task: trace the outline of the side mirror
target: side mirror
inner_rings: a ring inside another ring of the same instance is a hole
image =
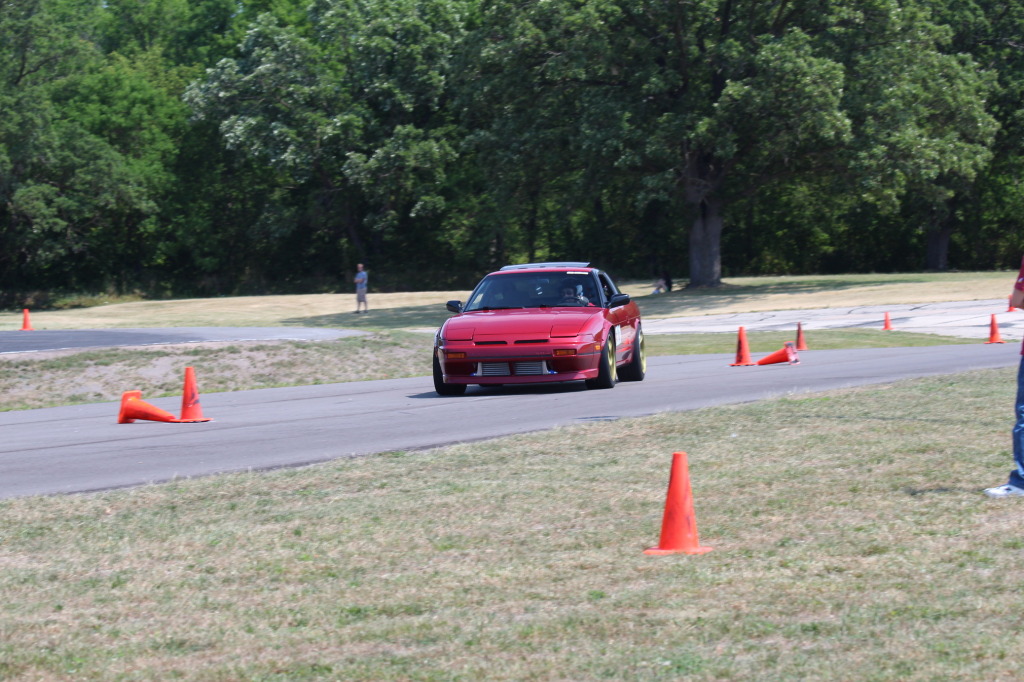
[[[457,314],[462,312],[462,302],[457,300],[451,300],[446,303],[446,309],[449,311]]]
[[[626,305],[630,303],[631,299],[629,294],[621,293],[617,293],[612,296],[609,302],[609,308],[613,308],[622,306]]]

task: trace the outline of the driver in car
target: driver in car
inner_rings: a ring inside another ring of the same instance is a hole
[[[583,296],[576,283],[570,279],[566,279],[561,282],[561,287],[562,296],[558,305],[567,306],[584,306],[588,304],[589,300]]]

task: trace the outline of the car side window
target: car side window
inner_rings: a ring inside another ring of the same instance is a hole
[[[600,273],[599,278],[601,283],[605,304],[607,305],[613,295],[618,292],[615,286],[610,279],[605,273]]]

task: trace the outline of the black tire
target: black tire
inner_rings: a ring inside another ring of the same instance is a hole
[[[646,373],[646,358],[645,343],[642,328],[638,326],[631,359],[619,372],[619,378],[623,381],[642,381]]]
[[[610,336],[602,349],[599,365],[599,373],[596,378],[586,380],[585,382],[588,389],[606,389],[613,388],[617,379],[616,357],[615,352],[615,346],[613,338]]]
[[[435,390],[440,396],[456,396],[463,395],[466,391],[467,386],[464,384],[453,384],[444,382],[443,375],[438,358],[435,351],[433,358],[433,379]]]

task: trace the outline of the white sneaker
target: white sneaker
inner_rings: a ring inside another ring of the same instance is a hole
[[[1024,489],[1008,484],[986,489],[983,492],[988,496],[994,498],[1000,498],[1016,496],[1024,496]]]

